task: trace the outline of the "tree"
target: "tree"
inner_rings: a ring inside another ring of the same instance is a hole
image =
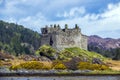
[[[114,58],[116,60],[120,60],[120,48],[116,48],[115,50],[115,54],[116,54]]]
[[[57,27],[60,28],[60,27],[59,23]]]
[[[68,24],[65,24],[65,29],[68,29]]]
[[[55,29],[57,27],[55,23],[54,26]]]
[[[78,29],[80,27],[76,24],[75,23],[75,28]]]
[[[29,29],[25,28],[23,27],[25,26],[15,24],[13,23],[8,23],[0,20],[0,50],[4,50],[5,52],[15,54],[13,55],[18,55],[20,52],[21,54],[27,52],[29,55],[31,52],[31,47],[25,47],[20,44],[27,44],[31,46],[35,49],[34,51],[38,49],[40,45],[40,34]]]

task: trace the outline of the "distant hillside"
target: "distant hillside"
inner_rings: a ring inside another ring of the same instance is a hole
[[[0,21],[0,50],[2,50],[9,53],[16,55],[21,54],[33,54],[36,49],[38,49],[38,48],[40,45],[40,35],[38,33],[31,30],[23,27],[22,25],[18,25],[13,23],[8,23],[1,20]]]
[[[110,57],[114,59],[120,59],[120,39],[105,38],[102,38],[98,36],[94,35],[93,36],[89,36],[88,39],[88,47],[89,51],[94,51],[100,53],[105,56]]]

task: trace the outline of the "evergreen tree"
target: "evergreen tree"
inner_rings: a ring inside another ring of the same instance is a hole
[[[37,50],[39,48],[40,44],[40,35],[38,33],[31,30],[23,27],[22,25],[18,25],[13,23],[8,23],[1,20],[0,21],[0,50],[4,50],[5,52],[10,53],[16,55],[25,53],[29,54],[33,53],[33,51]],[[25,47],[24,45],[25,43]]]

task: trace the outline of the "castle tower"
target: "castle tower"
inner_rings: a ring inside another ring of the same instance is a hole
[[[50,26],[52,27],[48,27],[46,26],[45,28],[41,28],[41,33],[42,31],[41,38],[41,46],[45,44],[52,46],[54,48],[59,51],[63,50],[65,48],[73,47],[77,47],[87,50],[87,36],[86,36],[81,33],[81,29],[76,25],[75,24],[75,28],[71,29],[69,29],[66,27],[63,29],[61,29],[59,25],[57,26],[58,25],[54,25],[54,27]],[[67,26],[66,24],[65,26]]]

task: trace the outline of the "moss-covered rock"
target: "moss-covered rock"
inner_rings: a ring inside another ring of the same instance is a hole
[[[57,58],[56,55],[56,50],[51,47],[52,46],[46,45],[44,45],[40,47],[36,52],[37,55],[44,56],[50,58],[51,60],[55,60]]]

